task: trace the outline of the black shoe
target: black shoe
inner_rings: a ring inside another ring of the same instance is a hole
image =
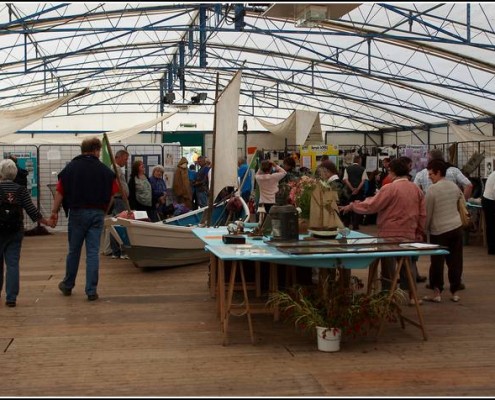
[[[427,281],[427,277],[425,276],[418,275],[416,278],[416,282],[418,283],[422,283]]]
[[[72,289],[70,289],[66,288],[64,283],[62,282],[60,282],[58,286],[59,290],[62,292],[64,296],[70,296],[72,291]]]
[[[99,298],[98,294],[94,293],[96,294],[92,294],[87,296],[89,302],[90,301],[94,301],[98,299]]]
[[[6,301],[6,306],[11,307],[16,307],[16,301]]]

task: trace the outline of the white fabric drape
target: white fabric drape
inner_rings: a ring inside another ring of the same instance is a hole
[[[33,138],[19,138],[19,135],[13,134],[0,139],[1,142],[17,144],[80,144],[82,140],[88,137],[92,137],[96,136],[102,139],[103,135],[86,134],[74,135],[63,134],[47,135],[38,135]],[[106,133],[110,143],[115,143],[135,135],[154,126],[175,114],[179,111],[177,110],[163,115],[158,118],[127,128]]]
[[[241,72],[239,69],[227,86],[220,95],[216,104],[215,113],[215,147],[214,158],[212,167],[213,175],[213,195],[214,199],[222,189],[227,186],[238,187],[237,170],[237,144],[238,122],[240,92],[241,76]]]
[[[36,121],[60,107],[62,105],[77,97],[85,94],[89,92],[87,88],[75,93],[64,96],[58,99],[42,104],[34,106],[11,110],[6,110],[0,111],[0,138],[11,135],[20,130],[30,125]]]
[[[476,141],[491,140],[495,139],[493,136],[488,136],[470,131],[461,127],[461,126],[453,124],[454,123],[449,122],[449,130],[453,132],[455,140],[450,140],[450,142],[455,142]]]
[[[324,143],[323,135],[321,127],[319,113],[314,111],[298,110],[294,110],[287,119],[278,124],[274,124],[257,118],[257,119],[265,129],[278,136],[282,136],[288,138],[288,144],[303,145],[320,144]]]
[[[108,138],[110,143],[114,143],[125,139],[135,135],[154,126],[170,117],[178,112],[178,110],[176,110],[163,115],[153,120],[136,125],[132,127],[107,133]]]

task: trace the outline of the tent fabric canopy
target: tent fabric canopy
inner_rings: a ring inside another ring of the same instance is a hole
[[[254,131],[262,128],[258,118],[273,124],[280,124],[296,109],[318,112],[323,131],[340,137],[346,134],[377,135],[369,138],[378,143],[383,141],[379,136],[413,132],[424,143],[435,128],[445,128],[449,120],[461,124],[492,123],[495,104],[495,2],[398,3],[370,2],[342,4],[300,3],[298,8],[293,4],[260,3],[166,2],[104,2],[93,6],[85,2],[53,3],[27,2],[0,3],[0,22],[3,26],[0,59],[0,110],[19,108],[59,99],[62,94],[75,92],[85,87],[91,87],[91,95],[70,103],[70,108],[60,107],[45,117],[43,128],[50,132],[87,118],[88,125],[109,132],[119,128],[124,119],[144,121],[176,107],[183,118],[207,131],[212,131],[215,94],[218,87],[225,87],[239,68],[243,69],[238,112]]]
[[[278,124],[274,124],[257,118],[257,119],[263,127],[272,133],[278,136],[287,137],[289,144],[303,145],[316,144],[322,144],[324,141],[320,121],[319,112],[302,110],[294,110],[287,119]]]

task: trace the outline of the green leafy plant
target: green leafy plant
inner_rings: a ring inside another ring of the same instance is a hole
[[[336,272],[328,276],[319,287],[309,286],[296,286],[284,291],[279,291],[271,294],[266,305],[270,307],[278,307],[284,320],[292,322],[297,328],[306,333],[315,333],[317,326],[329,328],[338,328],[344,337],[355,337],[367,335],[370,330],[378,326],[382,318],[388,321],[396,321],[398,317],[398,305],[407,301],[407,293],[400,289],[396,289],[391,302],[388,302],[389,291],[378,292],[368,295],[362,290],[364,286],[361,280],[353,275],[346,279],[346,275]]]

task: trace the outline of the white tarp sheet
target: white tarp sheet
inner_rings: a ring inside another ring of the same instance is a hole
[[[258,118],[257,119],[265,129],[278,136],[287,137],[289,145],[302,145],[323,144],[324,142],[319,113],[314,111],[298,110],[294,110],[288,118],[279,124],[273,124]]]
[[[13,134],[0,139],[1,142],[16,144],[80,144],[84,138],[97,136],[103,139],[103,135],[86,134],[74,135],[65,134],[45,135],[38,135],[32,138],[19,138],[19,135]],[[124,140],[150,128],[170,117],[178,112],[178,110],[163,115],[155,119],[127,128],[107,133],[107,136],[111,144]]]
[[[75,93],[64,96],[58,99],[42,104],[34,106],[11,110],[6,110],[0,111],[0,138],[8,136],[13,134],[19,130],[28,126],[55,110],[62,105],[77,97],[85,94],[89,92],[87,88]]]
[[[476,133],[463,128],[460,126],[449,122],[449,130],[453,132],[455,140],[450,140],[450,142],[455,142],[476,141],[493,140],[495,137]]]
[[[449,122],[449,130],[454,133],[455,140],[449,140],[452,142],[457,142],[457,143],[473,141],[476,142],[480,141],[495,140],[495,137],[476,133],[463,128],[460,126]],[[467,160],[472,156],[471,151],[468,151],[468,148],[460,147],[461,155],[463,159]],[[484,156],[490,158],[495,157],[495,150],[491,150],[491,146],[483,150]]]

